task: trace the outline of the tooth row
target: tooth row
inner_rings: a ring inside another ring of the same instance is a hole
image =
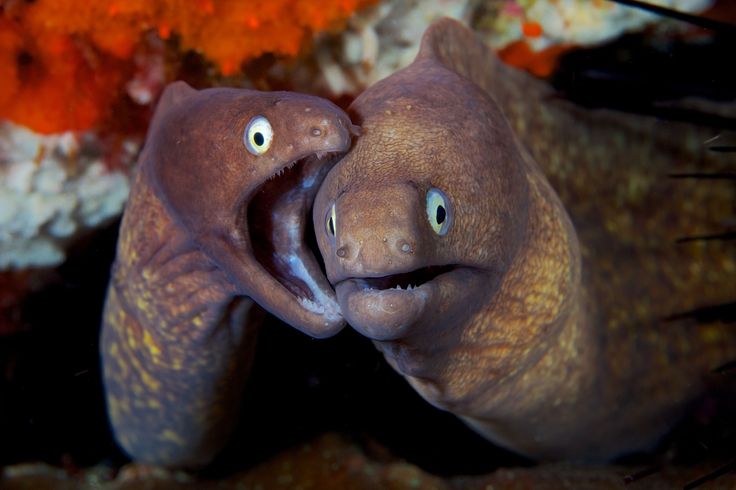
[[[307,298],[301,297],[297,297],[298,301],[303,307],[309,311],[319,314],[325,313],[325,309],[323,305],[317,303]]]
[[[295,160],[291,162],[286,166],[280,169],[275,173],[269,177],[269,179],[273,179],[282,175],[288,169],[292,168],[298,161],[299,160]]]

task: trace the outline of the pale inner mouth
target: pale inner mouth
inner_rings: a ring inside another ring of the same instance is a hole
[[[338,154],[308,156],[281,170],[261,186],[247,204],[247,224],[255,258],[276,280],[297,297],[302,306],[310,310],[327,314],[331,312],[339,315],[339,309],[333,292],[320,265],[315,257],[314,248],[310,248],[305,237],[307,228],[311,223],[311,209],[319,186],[330,169],[337,162]]]
[[[380,290],[397,289],[412,289],[421,286],[434,279],[440,275],[454,270],[457,266],[451,265],[443,266],[431,266],[420,268],[410,272],[380,277],[363,277],[358,279],[360,284],[367,288]]]

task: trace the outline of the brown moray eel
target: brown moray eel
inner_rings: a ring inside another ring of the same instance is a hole
[[[124,216],[104,314],[101,345],[108,408],[115,437],[132,458],[146,463],[171,466],[198,467],[209,462],[225,442],[235,422],[261,311],[252,307],[254,303],[312,337],[327,337],[337,332],[345,325],[332,290],[303,237],[314,194],[334,160],[326,157],[348,150],[355,128],[343,111],[330,102],[308,95],[220,88],[198,91],[179,81],[165,89],[152,120]]]
[[[536,459],[606,460],[628,452],[651,449],[710,386],[711,370],[736,357],[736,331],[718,322],[703,324],[677,312],[732,300],[736,295],[733,254],[724,242],[675,243],[678,236],[693,233],[698,225],[717,229],[736,198],[732,185],[701,187],[666,175],[716,164],[702,143],[714,134],[683,124],[669,124],[650,118],[584,110],[556,97],[544,83],[503,65],[472,33],[456,21],[443,19],[426,31],[418,57],[410,66],[373,85],[356,99],[348,111],[363,130],[354,147],[328,174],[316,198],[313,215],[319,247],[347,323],[375,342],[390,364],[431,404],[454,413],[490,440]]]

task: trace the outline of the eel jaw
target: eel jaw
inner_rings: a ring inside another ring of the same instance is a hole
[[[323,337],[333,335],[345,325],[334,292],[312,250],[307,244],[307,224],[311,222],[311,208],[320,185],[329,171],[342,155],[341,151],[315,153],[292,161],[277,171],[244,200],[242,216],[246,219],[239,228],[247,230],[255,263],[253,282],[258,282],[262,289],[271,288],[272,293],[278,291],[282,301],[269,305],[269,301],[258,297],[254,298],[268,310],[286,322],[312,336]],[[312,325],[297,324],[293,317],[311,319]],[[283,302],[285,292],[289,298]]]
[[[472,268],[454,265],[421,268],[413,271],[378,277],[355,277],[341,281],[335,286],[339,304],[349,324],[362,334],[374,340],[381,341],[399,340],[411,334],[414,326],[434,315],[443,313],[443,305],[450,301],[460,302],[464,290],[463,283],[470,281],[474,284],[479,282],[480,274]]]

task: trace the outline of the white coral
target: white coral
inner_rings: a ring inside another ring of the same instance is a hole
[[[4,122],[0,126],[0,270],[15,268],[56,266],[65,259],[65,246],[83,231],[97,226],[116,216],[121,212],[129,191],[129,179],[124,171],[111,171],[103,164],[99,140],[91,133],[81,135],[70,132],[47,136],[37,134],[23,127]],[[127,146],[128,159],[132,159],[137,149],[137,144]]]
[[[506,0],[497,2],[503,5],[492,19],[487,19],[491,24],[488,34],[488,40],[492,46],[500,48],[520,39],[525,39],[533,49],[539,51],[553,45],[564,44],[573,44],[581,46],[596,45],[613,39],[624,33],[638,30],[667,18],[640,9],[607,1],[575,0]],[[649,3],[689,13],[701,12],[713,5],[714,0],[649,0]],[[536,22],[541,28],[541,35],[534,37],[525,37],[522,31],[523,23]]]
[[[465,20],[469,13],[469,5],[474,3],[468,0],[386,0],[373,7],[357,14],[350,20],[348,27],[338,40],[338,49],[335,49],[335,39],[325,39],[318,43],[316,53],[324,87],[333,95],[352,94],[358,93],[375,82],[408,65],[418,53],[419,45],[423,33],[434,20],[444,16]]]

